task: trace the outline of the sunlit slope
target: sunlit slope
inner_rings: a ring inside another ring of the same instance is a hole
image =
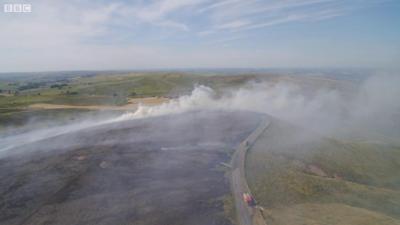
[[[131,99],[146,97],[175,97],[190,93],[196,85],[206,85],[213,88],[217,91],[224,88],[233,88],[244,84],[255,77],[251,75],[223,76],[208,76],[173,73],[149,73],[107,74],[99,74],[88,76],[68,76],[56,79],[51,77],[38,77],[23,79],[15,79],[9,78],[8,80],[0,81],[0,129],[10,125],[22,125],[29,122],[30,118],[39,115],[48,114],[48,110],[33,109],[29,108],[30,105],[39,103],[68,105],[75,106],[119,106],[128,104]],[[64,119],[64,115],[71,111],[78,111],[60,109],[58,110],[53,110],[52,115],[60,115],[57,119]]]
[[[95,105],[99,104],[114,105],[118,105],[125,104],[129,98],[159,96],[171,96],[183,94],[191,91],[195,85],[206,85],[216,89],[226,87],[234,87],[244,84],[255,77],[250,75],[236,76],[207,76],[183,74],[161,73],[129,73],[118,75],[105,75],[99,74],[94,76],[68,77],[64,79],[56,80],[51,80],[43,78],[30,80],[14,81],[15,80],[2,81],[4,94],[0,96],[0,104],[1,108],[20,108],[35,103],[48,103],[61,104],[84,105]],[[11,94],[7,94],[9,89]]]
[[[247,158],[246,167],[248,182],[258,201],[265,209],[265,215],[269,224],[388,224],[400,224],[400,148],[387,145],[343,142],[320,137],[316,134],[308,133],[301,129],[275,120],[267,131],[260,138],[251,149]]]

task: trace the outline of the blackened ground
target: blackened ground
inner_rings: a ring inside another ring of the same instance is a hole
[[[192,224],[196,225],[231,224],[223,212],[222,198],[231,192],[227,181],[219,165],[222,162],[229,162],[230,156],[235,146],[248,136],[260,120],[259,115],[245,112],[193,112],[178,115],[127,121],[95,127],[70,134],[63,135],[12,150],[13,154],[0,159],[0,224],[96,224],[175,225]]]

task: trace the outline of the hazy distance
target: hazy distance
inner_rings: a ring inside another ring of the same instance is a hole
[[[10,13],[0,12],[0,72],[23,71],[96,70],[174,68],[211,68],[326,67],[357,67],[398,68],[400,47],[400,14],[400,2],[392,0],[380,1],[373,0],[353,1],[344,1],[320,0],[316,1],[302,0],[279,1],[275,0],[262,1],[230,0],[213,1],[209,0],[107,1],[70,1],[28,0],[23,2],[31,5],[32,13]],[[1,5],[21,2],[0,0]]]

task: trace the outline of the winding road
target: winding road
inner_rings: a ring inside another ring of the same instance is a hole
[[[243,193],[247,193],[251,194],[250,188],[248,186],[245,174],[245,164],[246,154],[248,150],[254,143],[257,139],[268,127],[270,123],[270,120],[267,115],[265,115],[259,125],[244,141],[240,143],[232,157],[231,164],[232,169],[231,184],[232,192],[235,200],[235,204],[238,220],[240,225],[266,225],[265,221],[262,217],[262,215],[258,208],[254,208],[250,207],[243,201],[242,196]]]

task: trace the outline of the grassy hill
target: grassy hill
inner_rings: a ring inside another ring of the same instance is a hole
[[[80,73],[69,76],[57,76],[53,74],[48,76],[39,76],[15,77],[4,78],[0,80],[0,129],[9,126],[26,124],[34,118],[39,117],[44,120],[47,114],[47,119],[58,120],[64,120],[67,115],[72,118],[78,113],[84,112],[86,110],[70,110],[60,109],[51,111],[47,110],[30,109],[28,106],[36,103],[44,103],[68,105],[122,105],[127,104],[129,99],[136,98],[159,96],[168,97],[176,97],[183,94],[189,94],[195,85],[206,85],[218,90],[228,87],[236,87],[244,84],[255,77],[251,75],[237,75],[233,76],[227,75],[199,75],[179,73],[157,72],[149,72],[145,73],[105,74],[102,73],[85,75]]]
[[[333,89],[348,87],[349,83],[322,77],[300,77],[284,75],[245,73],[241,74],[233,73],[196,73],[174,72],[84,72],[57,72],[59,73],[29,74],[12,74],[8,76],[0,76],[0,129],[14,125],[22,126],[38,116],[43,119],[62,120],[71,113],[75,114],[77,110],[68,110],[62,109],[52,110],[50,114],[47,109],[30,109],[30,105],[39,103],[81,106],[105,106],[119,106],[127,104],[130,99],[146,97],[165,97],[174,98],[184,94],[189,94],[193,89],[195,85],[205,85],[211,87],[219,94],[225,89],[234,89],[244,85],[251,81],[259,82],[265,80],[271,82],[285,81],[298,84],[309,92],[323,87]]]
[[[271,126],[260,138],[251,149],[247,158],[246,167],[247,176],[250,187],[259,203],[266,209],[264,213],[268,224],[308,224],[344,224],[348,225],[383,224],[400,224],[400,148],[395,146],[352,142],[343,142],[339,140],[320,137],[316,134],[308,133],[302,129],[285,123],[281,121],[274,120]]]

